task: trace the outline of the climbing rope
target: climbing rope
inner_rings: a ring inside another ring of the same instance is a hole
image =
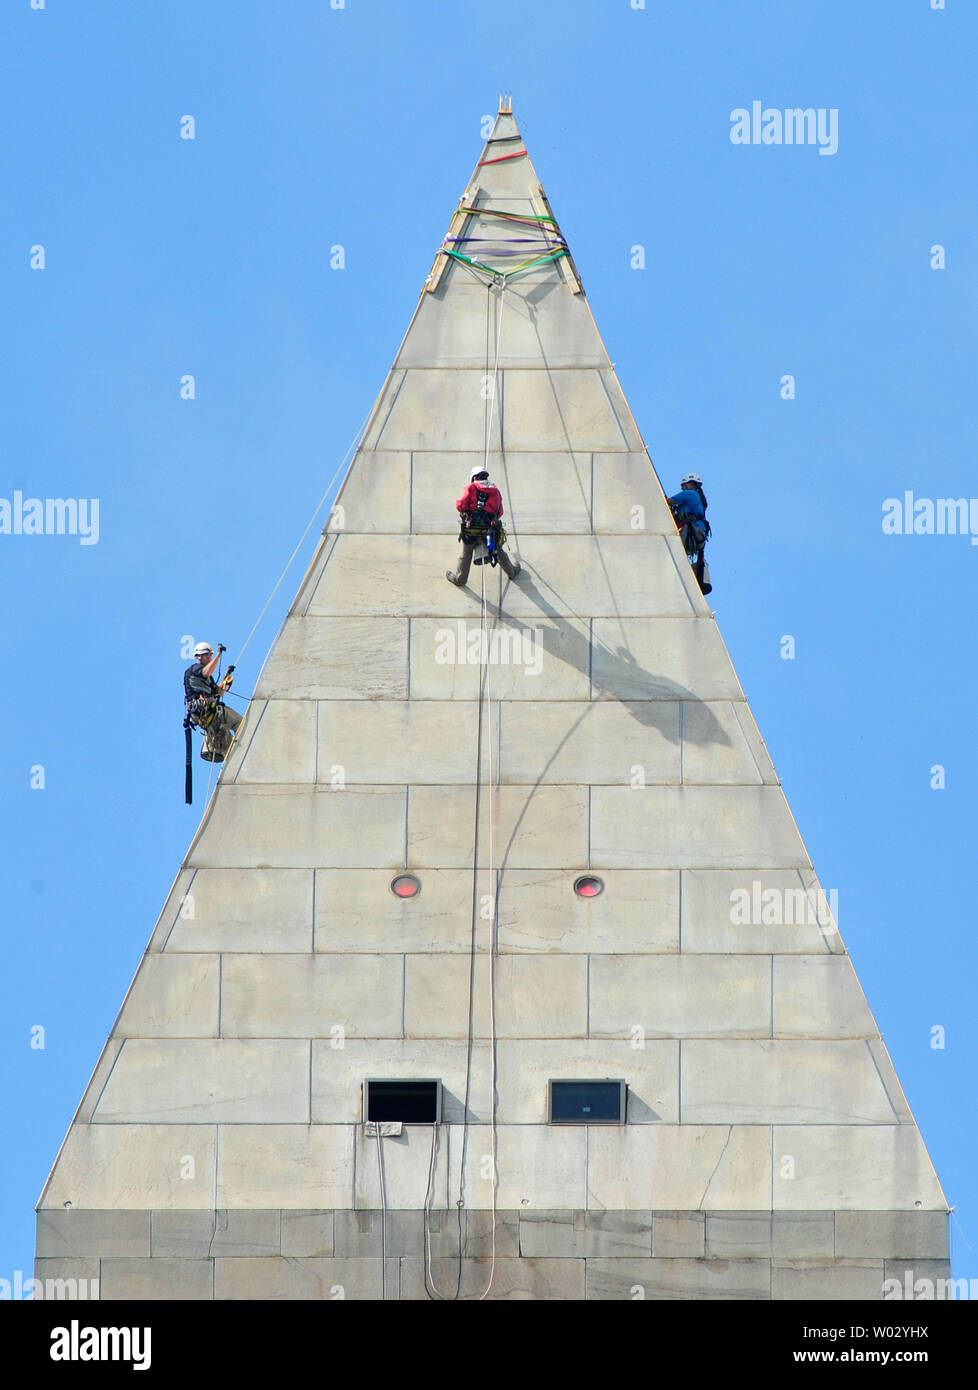
[[[497,949],[498,887],[496,882],[494,830],[495,812],[494,791],[498,774],[493,755],[492,695],[485,563],[481,567],[481,664],[478,708],[473,847],[469,993],[465,1090],[463,1102],[463,1132],[458,1195],[456,1206],[459,1230],[455,1294],[443,1295],[436,1286],[431,1267],[430,1217],[436,1149],[436,1125],[433,1129],[424,1215],[424,1260],[426,1291],[441,1301],[455,1301],[460,1297],[463,1253],[463,1221],[466,1156],[472,1086],[472,1053],[474,1045],[474,982],[477,951],[479,904],[479,852],[482,806],[484,729],[488,737],[488,776],[489,830],[488,879],[489,885],[488,940],[490,1083],[491,1183],[491,1258],[488,1284],[477,1301],[487,1298],[494,1280],[496,1257],[496,1226],[498,1191],[497,1076],[497,1050],[495,1000],[495,970]],[[486,381],[490,382],[489,358],[494,357],[484,422],[484,466],[487,472],[497,396],[506,283],[500,283],[494,354],[490,353],[492,286],[487,284]],[[500,573],[500,602],[502,578]]]
[[[235,667],[239,664],[287,573],[303,545],[316,519],[340,476],[361,439],[373,413],[374,405],[370,410],[352,440],[301,536],[286,565],[275,584],[245,641],[235,661]],[[215,764],[211,761],[205,804],[209,801]],[[250,697],[236,696],[232,698],[245,699],[245,709],[242,715],[246,714],[254,696],[254,692]],[[261,669],[253,687],[257,689],[261,674]]]
[[[279,577],[238,655],[234,665],[240,663],[241,659],[284,579],[307,537],[316,519],[323,507],[334,485],[346,467],[347,463],[362,437],[373,412],[372,406],[351,443],[322,496],[286,565]]]

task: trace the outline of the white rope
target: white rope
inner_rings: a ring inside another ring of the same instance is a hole
[[[498,1180],[497,1159],[495,973],[498,896],[494,865],[494,781],[491,672],[486,594],[485,569],[483,565],[482,584],[482,614],[484,641],[488,748],[489,834],[489,883],[491,896],[488,923],[488,948],[490,1048],[490,1119],[492,1192],[491,1215],[491,1263],[488,1283],[478,1301],[482,1301],[489,1295],[494,1279],[496,1256],[496,1223]]]
[[[269,596],[236,659],[235,666],[239,664],[244,654],[285,577],[301,548],[332,489],[362,437],[374,410],[372,406],[329,483],[327,488],[310,519],[299,541]],[[205,804],[209,801],[215,764],[211,760]],[[253,697],[245,697],[245,714]],[[257,679],[253,688],[257,689]]]
[[[376,1121],[376,1130],[379,1176],[381,1199],[382,1221],[382,1301],[386,1301],[386,1270],[387,1248],[386,1230],[387,1208],[385,1176],[383,1162],[382,1145],[381,1122]]]
[[[234,664],[238,664],[251,641],[267,610],[307,537],[316,519],[323,507],[332,489],[362,437],[373,412],[373,405],[347,450],[340,464],[336,470],[289,559],[268,598],[238,655]]]
[[[499,311],[497,316],[495,356],[490,400],[489,419],[485,434],[484,466],[488,473],[488,462],[492,432],[493,416],[495,411],[501,343],[501,333],[503,309],[505,301],[504,297],[506,286],[504,279],[499,292]]]

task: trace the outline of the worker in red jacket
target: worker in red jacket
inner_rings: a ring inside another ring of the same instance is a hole
[[[460,588],[466,585],[472,564],[499,563],[509,579],[515,579],[521,571],[520,563],[513,564],[505,553],[500,523],[503,513],[503,505],[500,491],[490,480],[488,471],[482,466],[472,470],[469,486],[455,504],[461,519],[460,537],[462,548],[455,571],[445,571],[448,581]]]

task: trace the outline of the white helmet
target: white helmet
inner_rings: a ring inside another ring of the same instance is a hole
[[[198,656],[209,653],[212,654],[213,650],[210,644],[206,641],[202,641],[197,644],[194,649],[194,655]]]
[[[489,471],[485,466],[481,465],[472,470],[470,474],[470,481],[472,481],[484,474],[488,480]]]
[[[698,475],[694,473],[687,473],[681,480],[681,487],[686,487],[687,484],[693,484],[697,486],[702,486],[702,478]]]

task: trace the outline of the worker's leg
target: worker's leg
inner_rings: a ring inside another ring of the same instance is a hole
[[[463,586],[467,583],[473,558],[474,546],[463,542],[454,575],[450,575],[452,581],[459,586]]]
[[[495,552],[499,563],[505,574],[511,579],[515,578],[521,570],[521,566],[518,561],[515,566],[508,556],[505,549],[501,547]]]

